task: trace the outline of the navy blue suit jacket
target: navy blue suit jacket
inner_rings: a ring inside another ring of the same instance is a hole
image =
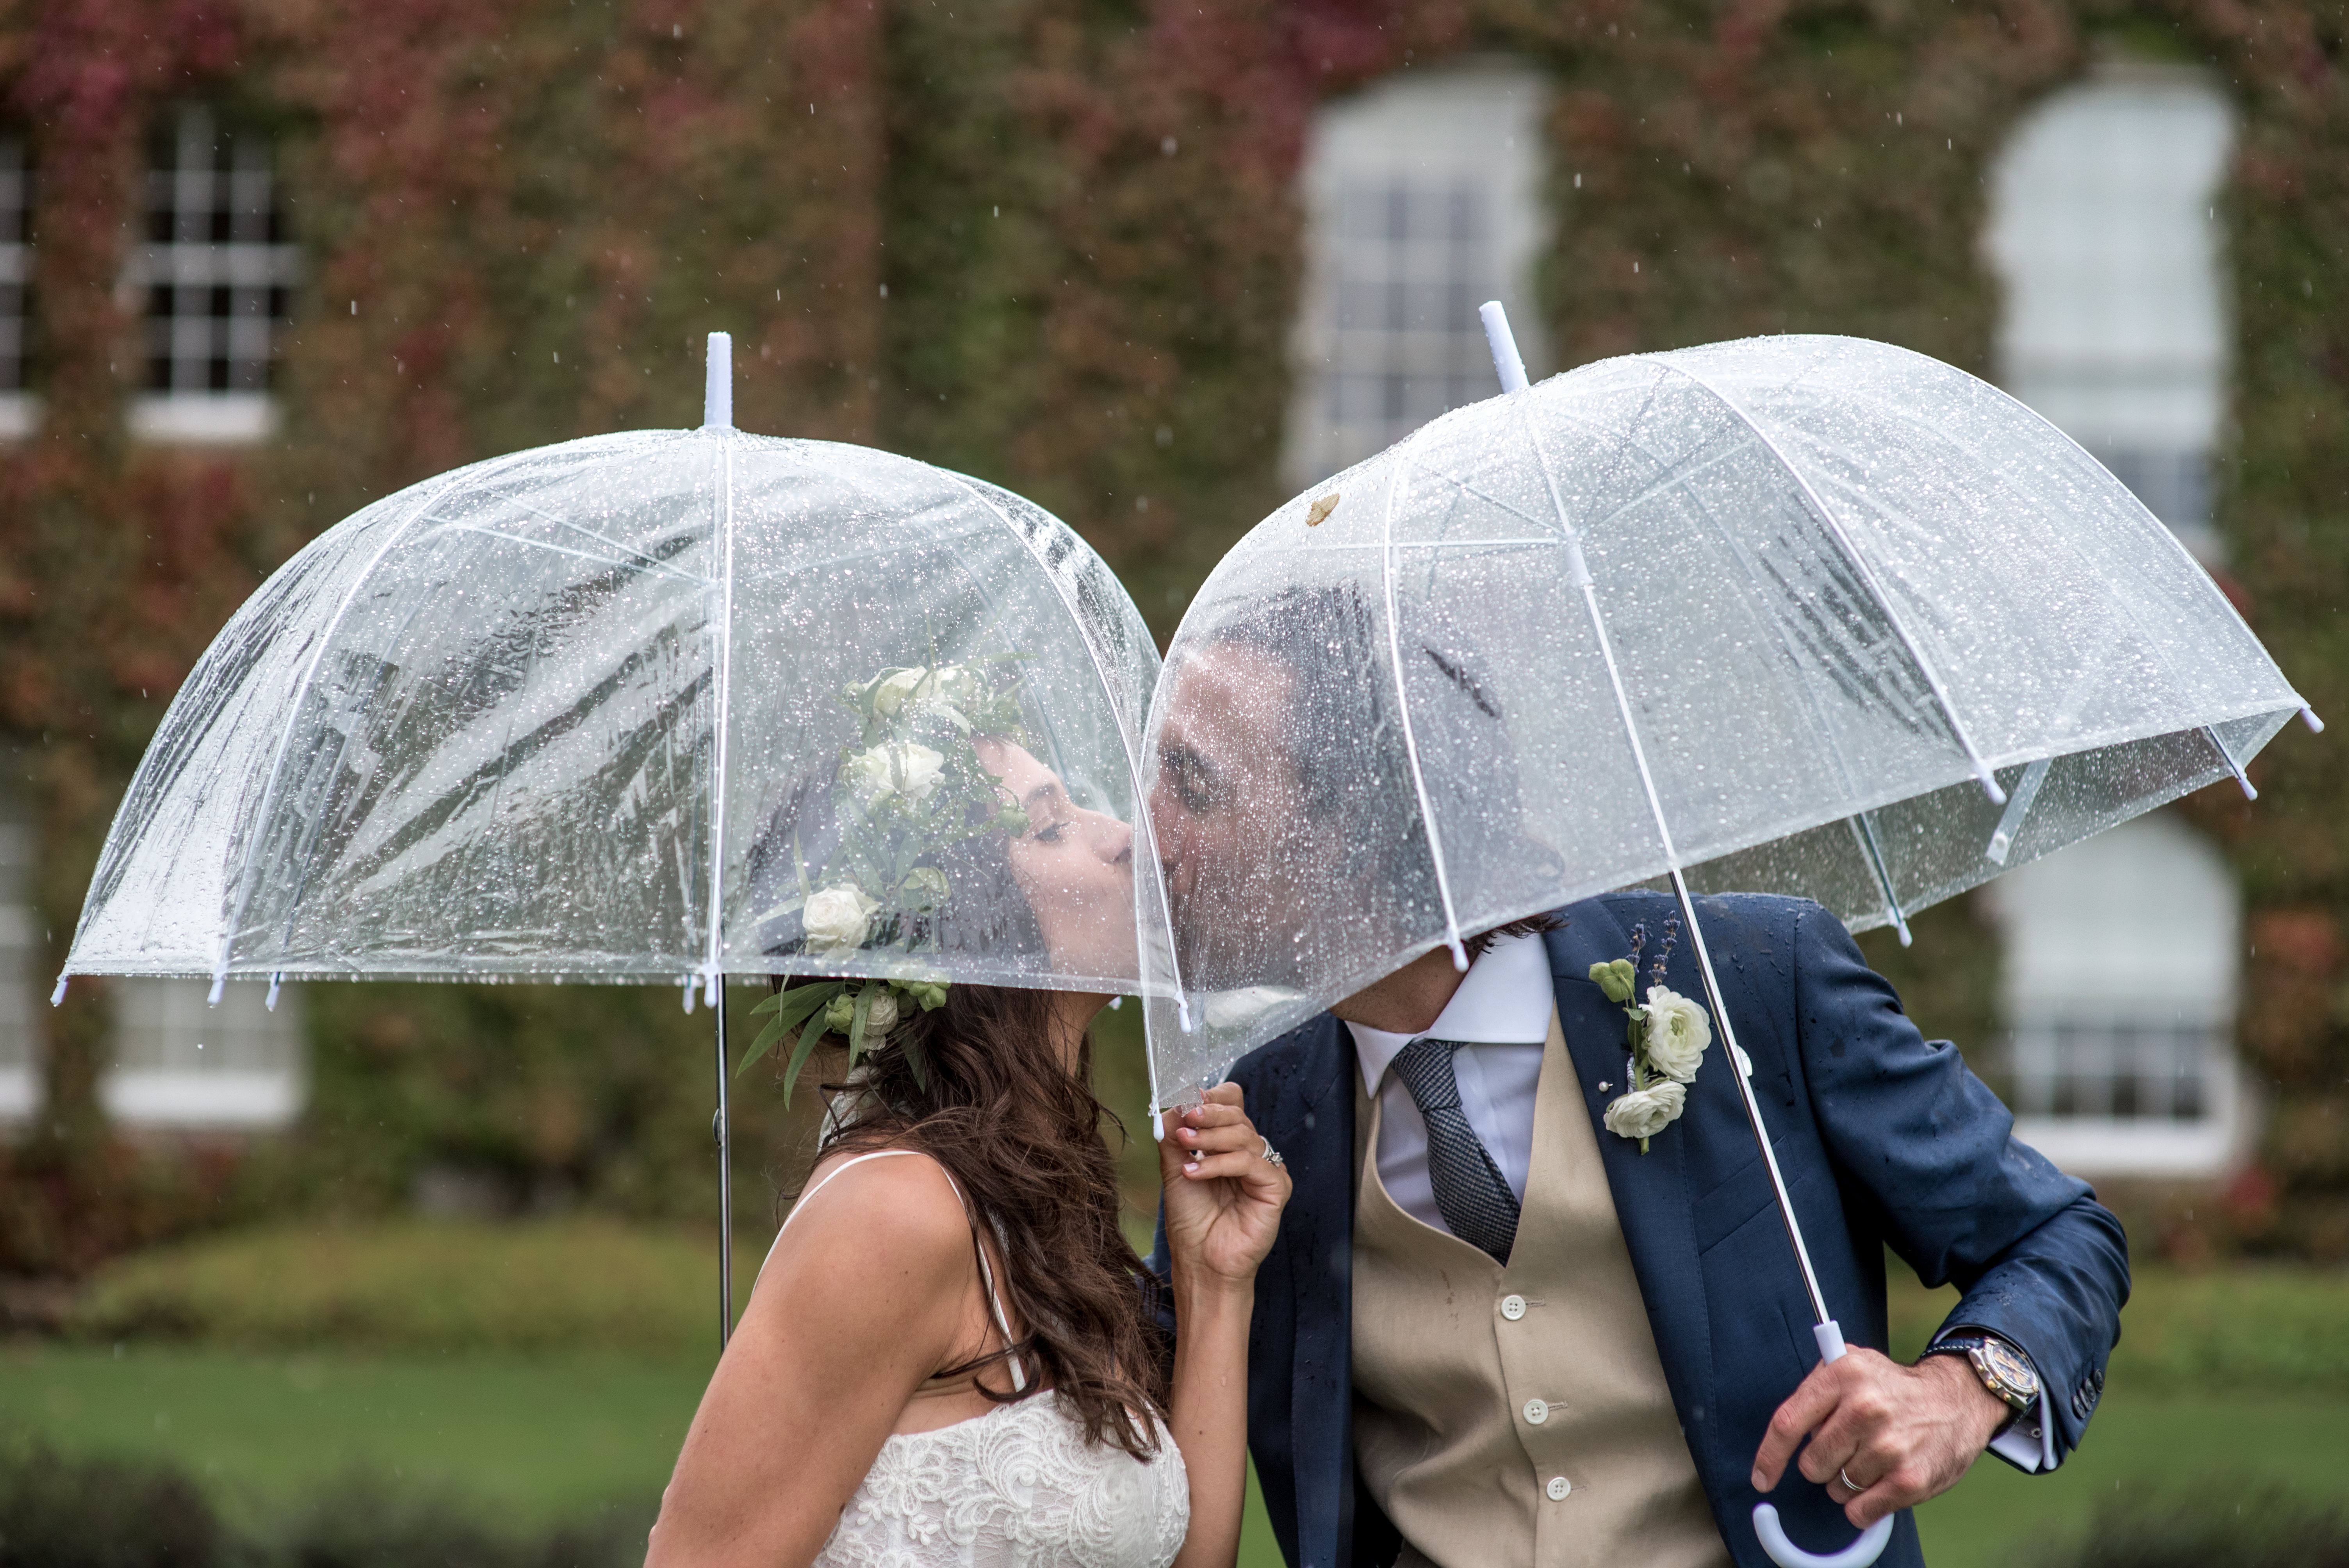
[[[1964,1294],[1948,1321],[1992,1330],[2027,1351],[2040,1373],[2058,1462],[2078,1441],[2095,1403],[2128,1287],[2126,1238],[2089,1190],[2012,1138],[2012,1117],[1946,1041],[1925,1041],[1833,915],[1804,900],[1735,894],[1697,901],[1730,1016],[1828,1305],[1851,1346],[1887,1348],[1884,1247],[1890,1246],[1931,1287],[1953,1281]],[[1739,1568],[1767,1568],[1751,1525],[1751,1467],[1768,1418],[1818,1360],[1807,1298],[1723,1049],[1708,1051],[1680,1119],[1653,1139],[1650,1154],[1604,1130],[1600,1115],[1625,1076],[1625,1016],[1587,977],[1590,965],[1628,955],[1633,923],[1657,933],[1677,906],[1660,894],[1630,892],[1568,905],[1547,942],[1558,1014],[1682,1427],[1714,1516]],[[1277,1536],[1291,1568],[1392,1562],[1396,1532],[1355,1480],[1350,1351],[1357,1057],[1345,1027],[1327,1014],[1252,1053],[1232,1070],[1257,1127],[1286,1157],[1296,1190],[1257,1280],[1249,1349],[1249,1445]],[[1790,1469],[1772,1497],[1795,1542],[1816,1553],[1841,1549],[1855,1533],[1826,1492]],[[1883,1563],[1917,1568],[1923,1563],[1913,1518],[1902,1513]],[[1666,978],[1672,990],[1702,997],[1690,944],[1681,942]],[[1164,1220],[1152,1269],[1164,1277]]]

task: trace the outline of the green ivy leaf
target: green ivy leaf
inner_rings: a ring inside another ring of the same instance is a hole
[[[849,1032],[849,1065],[853,1069],[861,1055],[874,990],[873,985],[869,983],[860,988],[856,993]]]
[[[783,1102],[787,1110],[790,1107],[792,1091],[816,1043],[826,1030],[825,1015],[820,1011],[808,1020],[786,1068],[783,1084]]]
[[[753,1014],[771,1011],[775,1015],[761,1032],[737,1069],[738,1076],[763,1056],[769,1049],[844,988],[844,982],[834,981],[791,988],[765,1000],[752,1009]],[[796,1078],[796,1062],[790,1077]],[[789,1085],[787,1081],[785,1092],[788,1105]]]

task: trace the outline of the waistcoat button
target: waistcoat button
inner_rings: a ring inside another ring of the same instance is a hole
[[[1562,1475],[1554,1477],[1548,1482],[1546,1489],[1548,1498],[1553,1501],[1563,1501],[1568,1497],[1572,1489],[1569,1480]]]
[[[1530,1424],[1537,1426],[1546,1423],[1549,1411],[1549,1407],[1542,1398],[1529,1398],[1523,1407],[1524,1418]]]
[[[1514,1322],[1523,1319],[1527,1309],[1527,1304],[1525,1298],[1518,1295],[1512,1294],[1504,1297],[1500,1305],[1500,1310],[1505,1319]]]

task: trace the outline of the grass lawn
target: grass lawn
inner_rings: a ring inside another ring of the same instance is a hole
[[[67,1451],[165,1460],[198,1476],[233,1515],[259,1521],[357,1472],[460,1502],[512,1529],[543,1525],[610,1508],[649,1511],[668,1472],[712,1361],[708,1241],[579,1221],[535,1227],[390,1226],[357,1232],[263,1232],[128,1261],[96,1282],[79,1321],[80,1343],[0,1346],[0,1439],[34,1438]],[[2142,1273],[2102,1408],[2084,1446],[2055,1476],[2027,1478],[1984,1459],[1955,1491],[1921,1510],[1920,1525],[1934,1568],[2016,1568],[2081,1532],[2099,1508],[2282,1492],[2324,1503],[2349,1494],[2349,1274],[2247,1268],[2200,1274]],[[1892,1293],[1895,1353],[1912,1356],[1955,1299],[1908,1284]],[[1252,1511],[1241,1557],[1247,1568],[1275,1568],[1279,1559],[1259,1510]],[[736,1277],[745,1294],[757,1253],[746,1251]]]
[[[111,1348],[17,1345],[0,1350],[0,1433],[45,1441],[63,1451],[166,1460],[198,1476],[231,1516],[263,1520],[340,1479],[360,1473],[470,1505],[487,1519],[520,1527],[551,1524],[613,1505],[647,1511],[656,1505],[709,1370],[707,1362],[564,1361],[486,1355],[388,1357],[126,1346],[119,1357]]]
[[[119,1357],[108,1347],[16,1346],[0,1352],[0,1429],[68,1449],[170,1460],[202,1476],[232,1514],[261,1518],[344,1476],[361,1471],[471,1504],[491,1520],[524,1527],[582,1516],[605,1505],[649,1511],[666,1478],[707,1373],[701,1364],[537,1360],[512,1357],[356,1357],[128,1346]],[[2322,1502],[2349,1491],[2349,1398],[2140,1396],[2111,1395],[2082,1449],[2054,1477],[2025,1478],[1986,1460],[1956,1490],[1922,1510],[1921,1531],[1934,1568],[2005,1568],[2032,1549],[2077,1533],[2099,1505],[2136,1497],[2166,1503],[2190,1491],[2211,1495],[2280,1490]],[[1257,1511],[1241,1556],[1246,1568],[1276,1568],[1279,1555]]]

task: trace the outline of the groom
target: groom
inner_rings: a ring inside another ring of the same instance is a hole
[[[1825,1298],[1853,1349],[1823,1365],[1807,1296],[1722,1046],[1704,1054],[1680,1114],[1642,1143],[1608,1130],[1605,1109],[1626,1090],[1626,1016],[1589,973],[1619,958],[1681,996],[1704,995],[1673,900],[1634,892],[1589,900],[1473,938],[1464,975],[1440,947],[1372,984],[1236,1066],[1248,1111],[1297,1181],[1278,1243],[1259,1271],[1250,1349],[1249,1447],[1289,1568],[1376,1564],[1765,1564],[1749,1517],[1767,1497],[1799,1545],[1825,1553],[1886,1513],[1899,1514],[1886,1564],[1922,1563],[1910,1507],[1952,1485],[1986,1446],[2025,1470],[2052,1470],[2077,1443],[2098,1398],[2128,1279],[2122,1230],[2089,1191],[2011,1137],[2011,1117],[1946,1042],[1926,1042],[1833,916],[1809,902],[1750,894],[1699,899],[1698,913]],[[1195,984],[1281,980],[1267,954],[1310,950],[1423,899],[1418,851],[1369,819],[1371,738],[1389,728],[1377,684],[1303,679],[1307,669],[1376,666],[1373,620],[1342,590],[1280,594],[1177,670],[1151,809]],[[1915,1367],[1886,1357],[1885,1247],[1932,1284],[1955,1282],[1962,1297]],[[1488,793],[1486,822],[1515,821],[1501,715],[1479,695],[1492,733],[1452,739],[1454,758],[1490,754],[1452,785]],[[1455,682],[1471,679],[1450,650],[1424,651]]]

